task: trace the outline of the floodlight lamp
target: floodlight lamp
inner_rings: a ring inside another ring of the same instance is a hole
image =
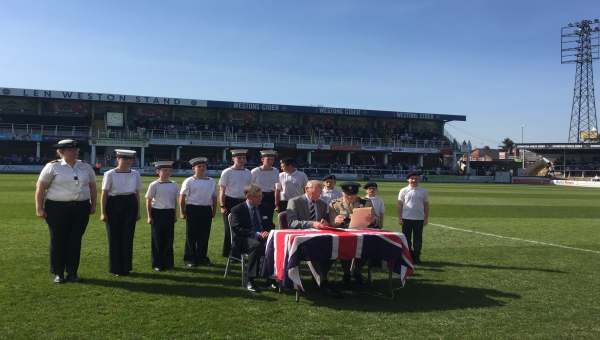
[[[599,19],[595,19],[594,22],[596,23],[600,23],[600,20]]]
[[[580,25],[580,23],[579,22],[575,22],[575,26],[579,27]]]
[[[600,27],[595,27],[594,31],[598,32],[599,30],[600,32]]]
[[[572,23],[568,23],[568,27],[573,27],[573,24]]]

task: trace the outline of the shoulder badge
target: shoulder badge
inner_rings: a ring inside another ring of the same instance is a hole
[[[50,163],[54,163],[58,162],[58,160],[51,160]]]

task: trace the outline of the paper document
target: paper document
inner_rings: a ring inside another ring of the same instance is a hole
[[[370,207],[367,207],[363,208],[357,208],[353,209],[353,214],[352,212],[351,220],[349,226],[350,229],[365,229],[369,227],[370,222],[366,222],[365,220],[372,212],[372,208]]]

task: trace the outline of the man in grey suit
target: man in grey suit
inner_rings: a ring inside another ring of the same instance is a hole
[[[305,191],[305,195],[299,196],[289,200],[287,208],[287,219],[289,228],[296,229],[301,229],[318,228],[322,226],[328,226],[327,217],[327,204],[319,198],[322,192],[322,186],[320,182],[316,180],[311,180],[306,184]],[[325,295],[334,298],[341,298],[341,293],[331,286],[328,280],[328,273],[334,261],[330,259],[323,259],[316,261],[308,261],[308,264],[317,283]]]

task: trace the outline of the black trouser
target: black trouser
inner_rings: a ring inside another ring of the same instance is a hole
[[[232,208],[241,203],[245,201],[245,198],[233,198],[225,195],[225,206],[227,213],[223,215],[224,223],[224,237],[222,253],[222,257],[229,257],[230,252],[231,248],[231,237],[228,219],[228,215],[230,214]]]
[[[280,213],[286,211],[287,209],[288,201],[281,201],[281,199],[278,203],[279,211]]]
[[[256,240],[252,238],[248,237],[241,237],[240,248],[240,253],[248,253],[248,270],[247,277],[251,280],[260,275],[260,270],[261,268],[260,263],[261,257],[263,257],[265,253],[265,240]]]
[[[65,271],[69,274],[76,275],[79,268],[82,237],[89,221],[91,205],[90,200],[65,202],[46,200],[45,202],[46,222],[49,228],[50,238],[49,252],[50,268],[50,273],[63,275]]]
[[[275,208],[275,197],[274,192],[263,192],[262,204],[263,203],[265,204],[269,207],[268,216],[272,221],[273,217]]]
[[[184,255],[184,263],[196,265],[199,264],[208,264],[210,261],[207,256],[208,247],[212,221],[212,206],[203,206],[187,204],[185,210],[187,216],[186,223],[186,239]]]
[[[151,226],[151,262],[153,268],[166,269],[172,269],[174,265],[173,245],[174,239],[175,209],[157,209],[151,208],[151,215],[153,222]]]
[[[129,194],[131,195],[109,196],[107,200],[107,204],[105,213],[108,219],[106,223],[109,249],[109,272],[115,274],[127,274],[132,268],[132,261],[134,234],[138,211],[138,203],[135,194]]]
[[[415,220],[403,219],[402,232],[405,236],[408,243],[408,247],[412,254],[419,256],[421,252],[423,240],[423,233],[424,225],[423,227],[424,220]],[[412,241],[410,240],[412,236]]]

